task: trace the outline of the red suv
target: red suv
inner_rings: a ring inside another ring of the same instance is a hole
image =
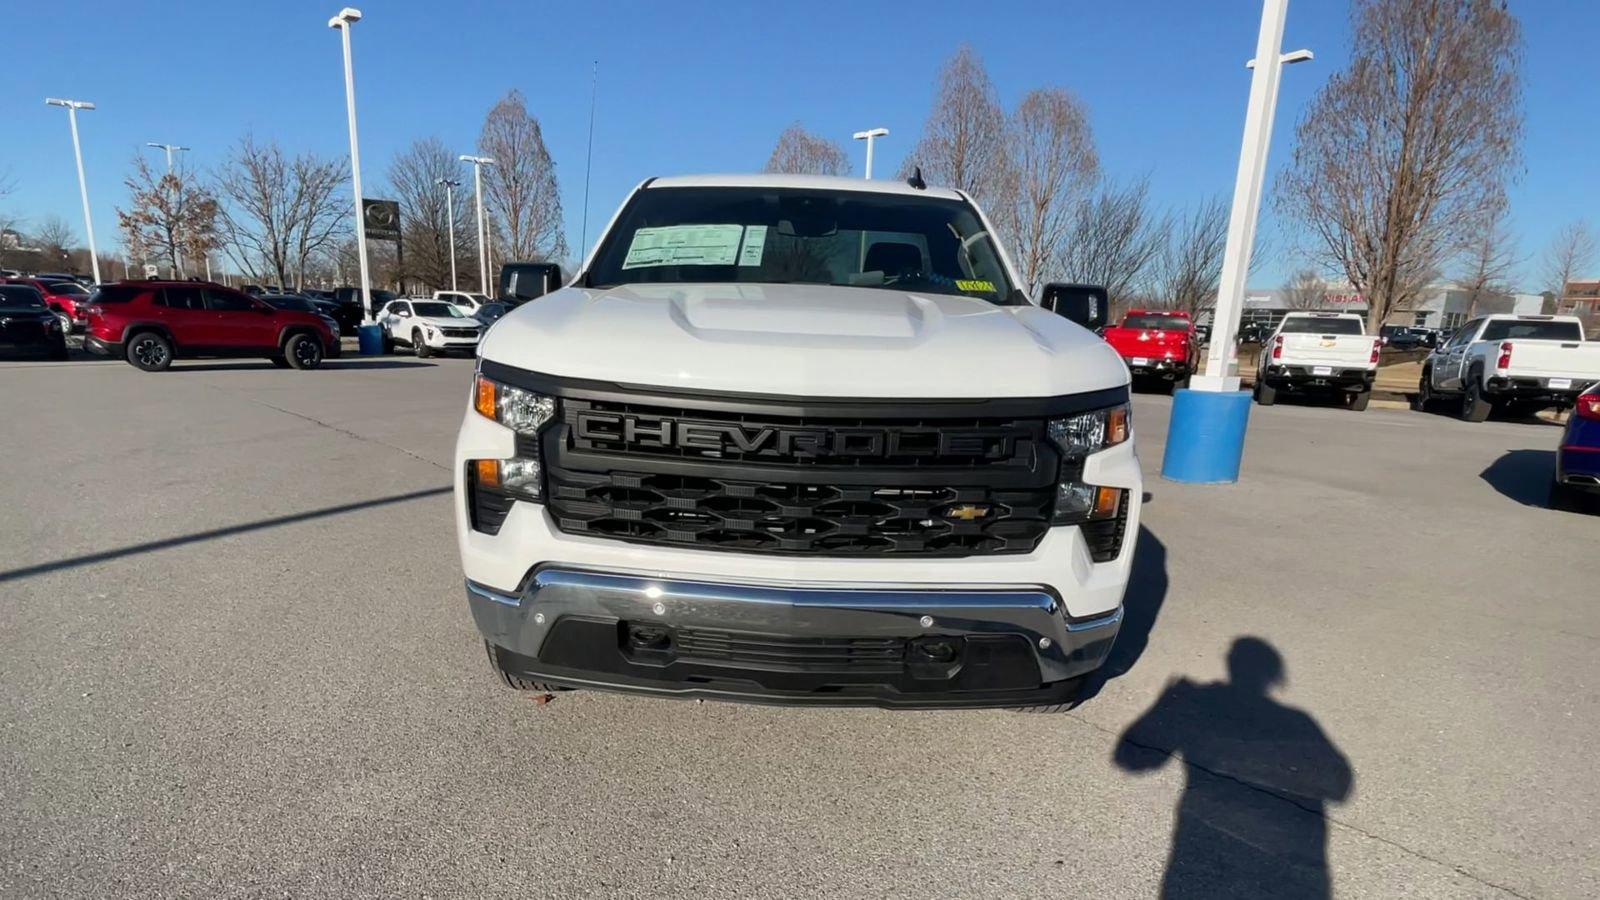
[[[81,285],[72,281],[44,278],[18,277],[9,279],[9,283],[27,285],[36,288],[43,295],[47,307],[61,318],[63,327],[80,330],[85,326],[84,306],[91,293]]]
[[[92,353],[121,358],[144,371],[162,371],[176,358],[240,356],[267,358],[281,368],[316,369],[325,357],[338,355],[338,343],[328,319],[316,313],[279,309],[243,293],[217,284],[182,281],[127,281],[98,287],[88,302],[85,347]]]

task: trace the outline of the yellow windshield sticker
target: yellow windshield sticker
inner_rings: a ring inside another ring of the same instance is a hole
[[[955,283],[958,289],[963,291],[984,292],[993,293],[997,290],[992,282],[985,280],[961,280],[957,279]]]

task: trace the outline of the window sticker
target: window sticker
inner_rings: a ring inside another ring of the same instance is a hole
[[[640,228],[636,230],[622,266],[624,270],[634,268],[671,265],[733,265],[746,228],[736,224],[708,224],[704,225],[682,225]]]
[[[738,261],[738,266],[761,266],[768,226],[764,225],[752,225],[745,228],[744,238]]]
[[[985,280],[961,280],[959,279],[954,282],[958,290],[977,292],[995,293],[996,289],[993,282]]]

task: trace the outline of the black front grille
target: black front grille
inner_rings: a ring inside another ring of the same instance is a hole
[[[680,628],[673,631],[673,646],[678,657],[686,660],[722,662],[755,668],[818,672],[823,671],[869,673],[899,673],[904,667],[906,644],[902,638],[797,638],[693,628]]]
[[[1044,440],[1042,419],[961,417],[869,418],[858,416],[789,416],[663,406],[606,400],[568,399],[562,403],[562,418],[568,432],[570,449],[577,453],[624,454],[636,458],[706,460],[763,465],[853,468],[1031,468],[1035,462],[1035,446]]]
[[[986,553],[1015,553],[1033,550],[1048,529],[1054,486],[1005,490],[976,485],[896,487],[754,481],[631,472],[579,472],[552,466],[548,468],[548,505],[558,528],[565,532],[632,541],[750,552],[852,555],[907,554],[956,556]]]
[[[457,338],[468,338],[475,337],[480,333],[475,329],[449,328],[440,328],[442,335],[446,337]]]
[[[1066,397],[905,401],[715,395],[552,379],[485,361],[482,370],[489,377],[558,398],[557,417],[537,436],[519,435],[516,454],[544,462],[544,502],[554,527],[563,533],[646,544],[757,553],[858,557],[887,555],[955,557],[1033,552],[1049,530],[1062,459],[1045,431],[1048,419],[1126,401],[1125,389]]]

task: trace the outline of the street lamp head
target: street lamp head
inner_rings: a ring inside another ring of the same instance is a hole
[[[328,24],[330,28],[339,28],[357,22],[362,18],[362,14],[360,10],[350,7],[345,7],[336,15],[329,20]]]
[[[1314,59],[1313,52],[1308,49],[1301,49],[1283,55],[1281,58],[1281,63],[1287,65],[1307,61]]]
[[[448,186],[453,188],[459,186],[459,181],[454,179],[446,178],[440,178],[436,179],[436,184]]]
[[[459,156],[460,161],[467,162],[482,166],[492,166],[496,164],[492,158],[480,156],[464,155]]]
[[[880,127],[864,131],[860,131],[853,134],[853,138],[859,140],[886,136],[890,133],[887,128]]]
[[[91,102],[54,98],[46,98],[45,102],[50,105],[73,109],[78,109],[91,110],[95,109],[95,104]]]

